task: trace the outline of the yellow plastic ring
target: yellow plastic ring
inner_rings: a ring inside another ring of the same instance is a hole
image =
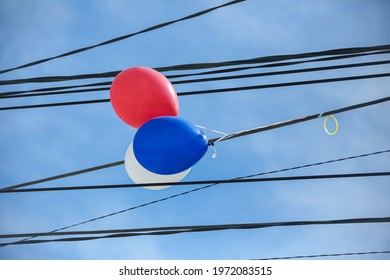
[[[339,126],[338,123],[338,122],[335,116],[333,115],[329,115],[325,118],[324,123],[324,125],[323,126],[326,133],[331,136],[335,135],[338,131]],[[329,132],[329,130],[327,128],[327,122],[329,118],[330,117],[334,120],[335,124],[335,130],[333,132]]]

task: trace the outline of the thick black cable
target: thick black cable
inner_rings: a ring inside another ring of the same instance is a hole
[[[20,66],[2,70],[1,69],[0,74],[1,74],[13,71],[19,69],[25,68],[40,64],[56,59],[72,55],[102,46],[114,43],[137,35],[159,29],[173,24],[179,22],[187,20],[198,17],[202,15],[206,14],[218,9],[246,1],[247,0],[235,0],[227,3],[204,10],[184,17],[174,20],[162,23],[142,30],[137,32],[118,37],[109,40],[93,45],[81,48],[51,57],[39,60],[29,63]]]
[[[299,69],[280,71],[239,75],[222,76],[216,77],[173,81],[170,82],[175,85],[179,84],[183,84],[205,82],[228,80],[237,79],[260,77],[270,76],[291,74],[312,72],[333,70],[340,69],[362,67],[389,64],[390,60],[385,60],[383,61],[379,61],[359,63],[339,65],[320,67]],[[106,86],[111,84],[111,82],[103,82],[101,83],[97,83],[73,86],[46,88],[22,91],[4,92],[0,92],[0,99],[4,99],[26,97],[32,97],[53,95],[62,94],[77,93],[110,90],[110,87],[96,87],[88,89],[68,90],[63,90],[66,89],[95,86]],[[178,95],[184,95],[179,93]]]
[[[17,106],[5,107],[1,107],[0,110],[9,110],[26,109],[37,108],[54,107],[65,106],[82,105],[86,104],[105,103],[110,102],[110,99],[97,99],[93,100],[75,101],[67,102],[49,103],[43,104],[27,105]]]
[[[0,85],[12,85],[16,84],[35,83],[44,83],[61,82],[77,80],[86,79],[95,79],[108,78],[112,78],[119,74],[120,73],[119,69],[118,71],[114,71],[98,73],[88,74],[69,75],[53,76],[48,76],[28,78],[20,79],[4,80],[0,80]]]
[[[260,57],[249,59],[238,60],[218,62],[208,63],[198,63],[178,65],[167,67],[160,67],[159,70],[163,72],[177,70],[194,70],[211,68],[232,66],[245,64],[249,64],[270,63],[296,59],[309,58],[323,56],[335,56],[347,54],[354,54],[371,52],[380,51],[390,51],[390,45],[381,45],[379,46],[363,47],[353,48],[349,48],[335,49],[324,51],[303,53],[286,55],[279,55]]]
[[[158,71],[162,72],[182,70],[197,70],[207,68],[211,68],[210,66],[215,64],[215,67],[219,67],[231,65],[264,63],[268,63],[268,64],[236,68],[232,68],[203,72],[183,74],[167,75],[168,78],[179,78],[198,75],[219,74],[229,72],[246,70],[258,68],[288,66],[311,62],[319,62],[352,58],[371,55],[386,54],[390,52],[390,45],[383,45],[385,46],[363,47],[357,48],[339,49],[317,52],[302,53],[293,55],[287,55],[267,56],[242,60],[238,60],[213,63],[196,63],[200,67],[191,68],[195,64],[179,65],[153,68]],[[37,83],[60,82],[75,80],[86,79],[112,78],[119,74],[122,70],[117,70],[115,71],[103,72],[99,73],[71,75],[51,76],[37,77],[20,79],[6,80],[0,80],[0,85],[7,85],[29,83]],[[321,56],[324,53],[329,53],[330,57],[281,63],[274,63],[294,59]],[[207,67],[202,67],[202,65],[209,66]],[[341,55],[340,53],[345,53],[345,55]]]
[[[56,95],[65,94],[82,93],[89,92],[106,91],[110,90],[110,87],[97,87],[95,88],[80,89],[68,90],[57,91],[43,92],[35,93],[27,94],[29,93],[21,94],[19,93],[15,94],[11,93],[13,92],[9,92],[4,95],[0,95],[0,99],[20,98],[31,97],[45,96]]]
[[[172,84],[183,84],[203,82],[226,80],[238,79],[247,78],[262,77],[280,75],[293,74],[302,73],[324,71],[351,68],[371,66],[389,64],[390,60],[383,60],[381,61],[377,61],[358,63],[346,64],[329,66],[298,69],[279,71],[268,72],[248,74],[236,75],[223,76],[207,78],[194,79],[173,81]]]
[[[134,206],[107,214],[90,219],[63,227],[52,230],[50,233],[58,232],[64,230],[99,220],[134,210],[145,207],[165,201],[192,193],[210,188],[219,184],[211,184],[204,186],[192,189],[192,190],[182,192],[145,203],[135,206]],[[287,171],[296,170],[309,167],[322,165],[337,162],[353,159],[365,157],[389,152],[390,150],[384,150],[375,152],[342,158],[331,160],[314,163],[298,166],[276,170],[238,177],[233,179],[240,179],[256,177],[266,175],[278,173]],[[29,240],[37,236],[32,236],[19,241],[14,242],[12,243],[17,243],[21,241]]]
[[[299,221],[280,222],[258,223],[234,224],[212,225],[191,226],[165,227],[149,229],[125,229],[115,231],[125,233],[117,233],[100,236],[93,235],[95,236],[76,237],[53,239],[30,240],[22,241],[15,243],[0,243],[1,248],[2,247],[10,245],[32,244],[52,242],[71,242],[93,240],[99,239],[118,238],[152,235],[169,235],[183,233],[205,232],[227,230],[236,230],[257,229],[275,227],[298,226],[327,225],[357,224],[378,223],[386,223],[390,222],[390,217],[379,217],[377,218],[355,218],[349,219],[327,220]],[[93,231],[96,235],[99,231]]]
[[[307,255],[285,256],[283,257],[261,258],[259,259],[251,259],[254,260],[281,260],[292,259],[311,258],[330,257],[349,256],[365,255],[376,254],[389,254],[390,250],[386,250],[388,251],[374,251],[358,252],[338,253],[325,254]]]
[[[298,180],[312,180],[325,179],[348,178],[369,177],[390,176],[390,171],[388,172],[353,173],[339,174],[313,175],[305,176],[269,177],[271,178],[257,178],[235,179],[209,180],[193,181],[173,182],[155,183],[133,184],[121,184],[99,185],[57,187],[24,188],[22,189],[5,189],[0,190],[0,193],[15,193],[38,192],[61,191],[90,190],[115,189],[132,188],[162,186],[184,186],[193,185],[216,184],[248,183],[259,182],[293,181]]]
[[[322,62],[326,61],[346,59],[359,57],[373,55],[382,54],[386,54],[390,53],[390,49],[389,51],[382,51],[366,53],[357,54],[349,55],[340,55],[322,58],[305,60],[301,60],[289,62],[281,62],[262,64],[253,66],[239,67],[235,67],[217,70],[206,71],[191,73],[183,74],[169,75],[170,78],[180,78],[193,76],[206,75],[212,75],[233,72],[263,68],[279,67],[283,67],[296,65],[300,64],[316,62]]]
[[[364,79],[381,78],[386,77],[390,77],[390,73],[381,73],[379,74],[364,75],[354,76],[348,76],[344,77],[323,79],[313,80],[307,80],[303,81],[272,84],[257,85],[251,86],[237,87],[214,89],[205,90],[191,91],[178,93],[179,96],[209,94],[227,92],[241,91],[263,89],[283,87],[296,86],[314,84],[329,83],[334,82],[347,81]]]
[[[0,190],[8,190],[15,189],[36,184],[41,183],[47,182],[73,176],[91,172],[94,171],[108,168],[124,164],[124,160],[88,168],[66,173],[61,174],[23,183],[1,188]],[[341,158],[325,161],[298,166],[277,170],[273,171],[265,172],[247,176],[241,178],[246,178],[265,175],[268,174],[272,174],[281,172],[295,170],[315,166],[337,162],[354,159],[361,158],[374,155],[377,155],[390,152],[390,148],[386,150],[383,150],[375,152],[363,154],[347,157]]]
[[[35,93],[52,92],[66,90],[78,88],[90,87],[95,86],[104,86],[111,85],[111,81],[107,81],[109,82],[100,82],[84,84],[79,85],[65,86],[57,87],[41,88],[29,90],[24,90],[14,91],[2,92],[0,93],[0,97],[11,95],[16,95],[28,93]]]
[[[218,138],[210,139],[208,144],[213,145],[217,141],[219,142],[251,134],[258,133],[282,127],[287,126],[306,121],[315,119],[320,117],[329,115],[348,111],[385,102],[390,101],[390,97],[386,97],[388,98],[383,98],[342,108],[330,111],[324,113],[320,113],[300,118],[277,123],[252,129],[237,132]],[[67,175],[74,173],[80,174],[88,172],[95,170],[95,168],[102,169],[100,165],[89,169],[62,174],[34,181],[7,187],[0,190],[13,189],[34,184],[38,182],[45,182],[61,178],[67,177],[73,175]],[[370,154],[360,155],[356,157],[359,157],[381,153],[389,151],[387,150],[382,151]],[[118,163],[123,164],[123,160],[106,165],[110,165]]]
[[[278,128],[295,124],[319,118],[325,116],[332,115],[349,111],[353,110],[386,102],[390,101],[390,96],[383,98],[374,100],[349,106],[334,110],[328,111],[323,113],[315,114],[303,117],[281,122],[276,123],[265,126],[255,128],[241,131],[226,135],[223,136],[223,137],[211,139],[209,141],[209,145],[213,145],[214,143],[228,140],[248,135],[262,132]]]
[[[317,84],[335,82],[355,80],[377,78],[390,77],[390,73],[383,73],[379,74],[363,75],[355,76],[351,76],[336,78],[314,80],[310,80],[294,82],[271,84],[267,84],[251,86],[223,88],[217,89],[202,90],[182,92],[176,93],[180,96],[182,96],[208,94],[227,92],[243,91],[250,90],[273,88],[282,87],[297,86],[313,84]],[[104,99],[100,99],[79,101],[66,102],[52,103],[39,104],[27,105],[16,106],[0,107],[0,111],[12,110],[25,109],[37,108],[59,106],[66,106],[79,105],[110,102],[109,98]]]
[[[90,172],[108,168],[124,164],[124,160],[120,161],[119,161],[93,167],[79,170],[62,174],[45,178],[37,180],[27,182],[2,188],[0,190],[11,190],[40,183],[42,183],[50,181],[64,178],[82,174]]]
[[[203,231],[226,230],[227,229],[253,229],[273,227],[284,226],[295,226],[318,225],[354,224],[369,223],[385,223],[390,222],[390,217],[383,217],[379,218],[360,218],[344,219],[332,220],[310,221],[299,221],[277,222],[258,223],[232,224],[215,225],[181,226],[158,227],[146,228],[134,228],[122,229],[100,230],[77,231],[59,232],[52,233],[48,232],[29,233],[15,234],[0,234],[0,238],[14,238],[29,237],[33,236],[37,237],[48,236],[91,235],[114,234],[121,234],[134,233],[138,234],[143,233],[169,231],[184,231],[188,232]]]
[[[310,221],[299,221],[277,222],[258,223],[232,224],[215,225],[181,226],[156,227],[148,228],[134,228],[122,229],[100,230],[77,231],[59,232],[52,233],[50,232],[26,233],[18,234],[0,234],[0,238],[15,238],[36,236],[34,237],[50,236],[95,235],[110,234],[143,233],[160,231],[186,231],[191,232],[201,230],[199,231],[234,229],[252,229],[272,227],[283,226],[295,226],[318,225],[352,224],[369,223],[385,223],[390,222],[390,217],[383,217],[379,218],[362,218],[344,219],[332,220]]]

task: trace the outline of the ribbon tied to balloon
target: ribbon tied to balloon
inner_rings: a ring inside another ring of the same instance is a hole
[[[139,66],[124,70],[115,77],[110,88],[110,101],[115,112],[124,122],[138,130],[135,135],[125,154],[125,169],[130,178],[137,184],[177,182],[183,179],[191,169],[205,154],[208,148],[208,140],[201,129],[189,121],[179,117],[179,104],[177,94],[171,83],[165,76],[153,69]],[[154,186],[146,188],[155,190],[167,188],[169,186]]]

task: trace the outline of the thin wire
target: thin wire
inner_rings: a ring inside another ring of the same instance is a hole
[[[254,64],[259,63],[263,65],[235,68],[231,68],[204,72],[170,75],[166,76],[170,78],[178,78],[198,75],[213,74],[219,74],[228,72],[239,71],[258,68],[288,66],[311,62],[319,62],[352,58],[382,54],[388,54],[390,51],[390,45],[384,45],[382,46],[365,47],[342,49],[335,49],[326,51],[302,53],[298,54],[269,56],[240,60],[228,61],[212,63],[201,63],[193,64],[177,65],[162,67],[156,67],[155,70],[161,72],[176,71],[180,70],[184,71],[189,70],[198,70],[208,68],[245,64]],[[29,83],[38,83],[59,82],[84,79],[108,78],[112,78],[119,74],[122,70],[117,70],[115,71],[104,72],[98,73],[73,75],[51,76],[37,77],[20,79],[6,80],[0,80],[0,85],[5,85]],[[283,61],[304,58],[322,56],[326,55],[330,56],[323,58],[279,63]]]
[[[390,250],[386,250],[388,251],[376,251],[362,252],[358,252],[338,253],[326,254],[306,255],[289,256],[281,257],[264,258],[258,259],[251,259],[254,260],[278,260],[293,259],[310,258],[329,257],[348,256],[360,255],[379,254],[389,254],[390,252]]]
[[[117,233],[100,236],[94,236],[76,237],[53,239],[30,240],[22,241],[15,243],[0,243],[0,247],[11,245],[32,244],[54,242],[71,242],[93,240],[99,239],[118,238],[153,235],[169,235],[183,233],[205,232],[227,230],[236,230],[257,229],[273,227],[298,226],[323,225],[359,224],[374,223],[386,223],[390,222],[390,217],[380,217],[376,218],[357,218],[349,219],[327,220],[301,221],[278,222],[262,223],[231,224],[215,225],[187,226],[170,227],[166,227],[147,229],[125,229],[114,231],[112,232],[123,232],[121,233]],[[100,231],[90,231],[94,234],[99,234]]]
[[[218,184],[210,184],[205,186],[200,187],[187,191],[186,191],[159,199],[117,211],[80,222],[76,223],[63,227],[52,230],[50,233],[58,232],[64,230],[106,218],[141,208],[145,207],[165,201],[199,191],[207,189],[217,185]],[[331,160],[309,164],[287,168],[265,172],[234,178],[235,179],[240,179],[249,178],[282,172],[301,169],[304,168],[332,163],[337,162],[354,159],[385,153],[390,152],[390,149],[384,150],[370,153],[347,157]],[[22,241],[26,241],[36,237],[34,236],[18,241],[12,243],[17,243]]]
[[[336,78],[314,80],[310,80],[286,83],[268,84],[251,86],[223,88],[218,89],[202,90],[176,93],[180,96],[196,95],[205,94],[209,94],[227,92],[241,91],[250,90],[271,88],[284,87],[303,85],[335,82],[355,80],[364,79],[381,78],[386,77],[390,77],[390,73],[383,73],[379,74],[363,75],[355,76],[351,76]],[[101,99],[69,102],[51,103],[30,105],[14,106],[4,107],[0,107],[0,111],[11,110],[26,109],[47,107],[60,106],[81,105],[93,103],[101,103],[110,102],[110,99]]]
[[[0,74],[1,74],[13,71],[19,69],[25,68],[40,64],[56,59],[72,55],[86,51],[95,48],[105,45],[111,44],[140,34],[145,33],[165,27],[173,24],[178,22],[188,20],[211,12],[218,9],[246,1],[247,0],[235,0],[227,3],[204,10],[184,17],[174,20],[166,22],[144,29],[140,31],[122,36],[115,38],[93,45],[85,47],[71,51],[55,56],[39,60],[29,63],[20,66],[2,70],[1,69]]]
[[[324,179],[347,178],[367,177],[390,176],[390,172],[384,172],[355,173],[337,174],[316,175],[304,176],[292,176],[282,177],[260,178],[234,179],[210,180],[195,181],[173,182],[155,183],[133,184],[121,184],[99,185],[80,186],[54,187],[27,188],[19,189],[12,189],[0,190],[0,193],[14,193],[37,192],[62,191],[91,190],[114,189],[132,188],[166,186],[184,186],[193,185],[216,184],[248,183],[259,182],[293,181],[298,180],[311,180]]]
[[[225,76],[206,78],[185,80],[171,81],[172,84],[182,84],[206,82],[238,79],[259,77],[291,74],[333,70],[340,69],[362,67],[389,64],[390,60],[385,60],[383,61],[376,61],[372,62],[338,65],[322,67],[309,68],[290,70],[259,73],[240,75],[235,75]],[[70,89],[94,86],[106,86],[111,84],[111,82],[103,82],[99,83],[95,83],[82,85],[62,87],[43,88],[39,89],[20,91],[0,92],[0,99],[18,98],[25,97],[32,97],[53,95],[62,94],[79,93],[99,91],[110,90],[110,87],[97,87],[86,89],[68,90]],[[178,95],[186,95],[184,93],[180,94]],[[264,85],[266,89],[268,85]]]

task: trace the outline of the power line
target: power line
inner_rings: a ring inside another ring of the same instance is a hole
[[[363,47],[351,48],[335,49],[324,51],[282,55],[266,56],[254,58],[219,62],[205,63],[198,63],[177,65],[153,68],[158,72],[197,70],[223,67],[246,64],[263,64],[254,66],[235,68],[231,68],[211,71],[194,73],[183,74],[167,75],[168,78],[179,78],[198,75],[218,74],[235,71],[249,70],[250,69],[288,66],[311,62],[319,62],[344,59],[357,57],[390,53],[390,45],[379,45],[381,46]],[[114,71],[87,74],[52,76],[37,77],[20,79],[6,80],[0,80],[0,85],[7,85],[29,83],[37,83],[60,82],[84,79],[112,78],[119,74],[122,70],[118,70]],[[328,56],[323,58],[288,62],[281,62],[284,61],[314,57],[318,57],[319,56]]]
[[[283,87],[296,86],[312,84],[317,84],[335,82],[355,80],[366,79],[377,78],[390,77],[390,73],[381,73],[379,74],[364,75],[354,76],[349,76],[336,78],[309,80],[294,82],[283,83],[273,84],[269,84],[249,86],[239,87],[224,88],[216,89],[204,90],[184,92],[178,93],[179,96],[195,95],[206,94],[220,93],[225,92],[242,91],[260,89],[272,88]]]
[[[12,85],[16,84],[35,83],[44,83],[61,82],[77,80],[86,79],[112,78],[116,76],[116,75],[120,73],[120,70],[116,70],[118,71],[113,71],[100,73],[88,74],[69,75],[53,76],[48,76],[28,78],[19,79],[5,80],[0,80],[0,85]]]
[[[367,177],[390,176],[390,172],[371,172],[369,173],[358,173],[336,174],[301,176],[276,177],[264,178],[229,179],[217,180],[188,181],[182,182],[151,183],[137,184],[121,184],[99,185],[80,186],[62,187],[48,187],[34,188],[12,189],[0,190],[0,193],[10,193],[33,192],[63,191],[88,190],[116,189],[145,187],[164,186],[184,186],[193,185],[216,184],[248,183],[259,182],[291,181],[300,180],[334,179],[339,178],[348,178]]]
[[[221,62],[205,63],[196,63],[190,64],[176,65],[172,67],[160,67],[158,71],[166,72],[164,71],[183,70],[192,70],[232,66],[244,64],[274,63],[275,62],[298,59],[326,56],[336,56],[348,54],[354,54],[369,53],[379,51],[384,51],[388,52],[390,49],[390,45],[377,45],[379,46],[364,47],[335,49],[323,51],[311,52],[295,54],[267,56],[249,59],[226,61]]]
[[[108,40],[97,44],[81,48],[71,51],[55,56],[39,60],[29,63],[20,66],[2,70],[1,69],[0,74],[1,74],[13,71],[19,69],[25,68],[40,64],[56,59],[72,55],[86,51],[91,49],[110,44],[132,37],[141,34],[145,33],[165,27],[173,24],[179,22],[187,20],[198,17],[202,15],[206,14],[218,9],[246,1],[247,0],[235,0],[227,3],[204,10],[184,17],[174,20],[162,23],[142,30],[137,32],[125,35]]]
[[[79,89],[70,90],[50,91],[46,92],[30,93],[26,93],[17,91],[13,92],[8,92],[0,93],[0,99],[21,98],[30,97],[47,96],[54,95],[67,94],[80,93],[91,92],[102,91],[106,91],[110,90],[110,87],[93,87],[95,88]],[[111,82],[108,83],[111,84]]]
[[[23,187],[40,183],[47,182],[68,177],[86,173],[111,167],[124,164],[124,161],[118,161],[116,162],[110,163],[93,167],[70,172],[48,177],[36,180],[14,185],[2,188],[0,190],[8,190],[15,189]],[[390,152],[390,148],[386,150],[383,150],[375,152],[368,153],[346,157],[325,161],[314,163],[298,166],[260,173],[243,177],[241,178],[246,178],[265,175],[268,174],[272,174],[287,171],[295,170],[309,167],[322,165],[337,162],[366,157],[368,156],[377,155]]]
[[[385,102],[390,101],[390,96],[387,97],[349,106],[334,110],[322,113],[316,114],[294,119],[276,123],[269,125],[255,128],[241,131],[226,135],[222,137],[218,138],[210,139],[208,144],[212,145],[218,141],[219,142],[231,139],[248,135],[262,132],[278,128],[295,124],[315,119],[319,118],[323,116],[332,115],[345,112],[350,111],[361,108],[378,104]]]
[[[49,177],[37,180],[27,182],[7,187],[0,189],[0,191],[3,190],[11,190],[19,188],[36,184],[46,182],[63,178],[69,177],[86,173],[94,171],[108,168],[124,164],[124,160],[120,161],[119,161],[93,167],[79,170],[54,176]]]
[[[317,62],[321,62],[335,60],[347,59],[365,56],[382,54],[386,54],[390,53],[390,51],[379,51],[375,52],[363,53],[348,55],[340,55],[314,59],[304,60],[281,62],[270,63],[252,66],[240,67],[234,67],[225,69],[215,70],[200,72],[184,74],[169,75],[170,78],[180,78],[185,77],[202,75],[219,74],[231,72],[241,71],[262,68],[280,67],[291,66],[306,63]]]
[[[11,238],[31,237],[32,236],[38,237],[49,236],[61,236],[84,235],[120,234],[125,233],[139,233],[144,232],[167,231],[194,231],[208,229],[216,230],[235,229],[252,229],[283,226],[295,226],[318,225],[354,224],[367,223],[385,223],[390,222],[390,217],[382,217],[380,218],[355,218],[349,219],[327,220],[303,221],[270,222],[264,223],[227,224],[219,225],[200,225],[196,226],[192,225],[188,226],[174,226],[162,227],[140,228],[100,230],[57,232],[20,233],[22,234],[0,234],[0,239]]]
[[[148,202],[117,211],[113,212],[90,219],[86,220],[66,226],[52,230],[50,233],[59,232],[67,229],[72,228],[99,220],[100,220],[120,214],[152,205],[175,198],[190,194],[199,191],[207,189],[219,184],[210,184],[205,186],[200,187],[189,190]],[[336,159],[314,163],[298,166],[276,170],[264,172],[259,173],[235,178],[233,179],[241,179],[278,173],[287,171],[296,170],[309,167],[322,165],[337,162],[353,159],[365,157],[389,152],[390,150],[381,151],[358,155]],[[20,241],[26,241],[36,237],[37,236],[31,236]],[[13,243],[21,242],[17,241]]]
[[[293,259],[310,258],[329,257],[348,256],[364,255],[375,254],[389,254],[390,250],[386,250],[388,251],[378,251],[358,252],[338,253],[326,254],[306,255],[287,256],[281,257],[264,258],[258,259],[251,259],[254,260],[278,260]]]
[[[211,225],[189,226],[166,227],[135,229],[105,230],[89,231],[84,233],[78,232],[77,235],[88,234],[91,236],[73,237],[54,239],[29,240],[10,243],[0,243],[0,247],[11,245],[32,244],[54,242],[71,242],[92,240],[101,239],[130,237],[152,235],[169,235],[183,233],[205,232],[227,230],[237,230],[256,229],[274,227],[299,226],[322,225],[360,224],[373,223],[386,223],[390,222],[390,217],[380,217],[376,218],[357,218],[349,219],[327,220],[299,221],[278,222],[260,223],[233,224]],[[38,233],[33,236],[45,235],[48,233]],[[96,234],[105,234],[109,233],[108,235],[96,236]],[[58,234],[73,234],[71,233],[55,233]]]
[[[249,78],[270,76],[291,74],[312,72],[333,70],[340,69],[362,67],[389,64],[390,60],[384,60],[382,61],[376,61],[370,62],[349,64],[319,67],[299,69],[258,73],[239,75],[235,75],[214,77],[197,79],[171,81],[172,84],[182,84],[206,82],[227,80]],[[32,97],[53,95],[62,94],[78,93],[100,91],[109,90],[111,87],[97,87],[86,89],[68,90],[75,88],[97,86],[106,86],[111,85],[111,82],[102,82],[98,83],[93,83],[82,85],[59,87],[45,88],[21,91],[1,92],[0,95],[0,99],[18,98],[25,97]],[[266,88],[271,85],[262,85]],[[179,95],[187,95],[186,93],[178,94]]]
[[[27,91],[0,92],[0,99],[20,98],[29,97],[47,96],[52,95],[66,94],[79,93],[91,92],[102,91],[106,91],[110,89],[110,87],[97,87],[93,88],[80,89],[66,90],[61,90],[47,91],[51,88],[46,88]],[[69,86],[69,88],[71,88],[90,87],[87,85],[82,85],[78,86]],[[99,83],[109,85],[112,83],[110,82]],[[33,93],[28,93],[31,92]]]
[[[329,66],[298,69],[279,71],[268,72],[249,74],[237,75],[223,76],[207,78],[195,79],[174,81],[171,83],[176,84],[183,84],[203,82],[217,81],[226,80],[248,78],[261,77],[270,76],[292,74],[312,72],[333,70],[340,69],[362,67],[389,64],[390,60],[383,60],[381,61],[376,61],[360,63],[346,64]]]
[[[77,105],[90,104],[101,103],[105,103],[110,101],[110,99],[97,99],[93,100],[77,101],[67,102],[49,103],[43,104],[29,105],[21,106],[1,107],[0,106],[0,111],[3,110],[12,110],[23,109],[38,108],[51,107],[68,106]]]
[[[245,229],[262,228],[282,226],[294,226],[317,225],[353,224],[368,223],[385,223],[390,222],[390,217],[383,217],[379,218],[361,218],[345,219],[331,220],[299,221],[277,222],[258,223],[232,224],[215,225],[181,226],[156,227],[146,228],[115,229],[107,230],[97,230],[79,231],[57,232],[54,233],[50,232],[28,233],[16,234],[1,234],[0,239],[9,238],[14,238],[29,237],[33,236],[37,237],[48,236],[93,235],[111,234],[134,233],[164,231],[194,231],[206,229],[218,230],[233,229]]]
[[[386,77],[390,77],[390,73],[383,73],[379,74],[363,75],[355,76],[351,76],[335,78],[314,80],[310,80],[284,83],[268,84],[240,87],[235,87],[215,89],[181,92],[178,93],[178,96],[198,95],[203,94],[209,94],[227,92],[241,91],[250,90],[271,88],[284,87],[304,85],[346,81],[364,79],[381,78]],[[80,101],[64,102],[27,105],[18,106],[0,107],[0,111],[11,110],[26,109],[47,107],[62,106],[82,105],[86,104],[99,103],[103,103],[110,102],[110,99],[100,99]]]

